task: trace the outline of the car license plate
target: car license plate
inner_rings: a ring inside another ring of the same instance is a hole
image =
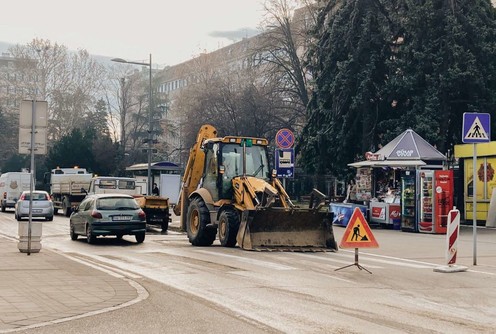
[[[40,209],[33,209],[32,212],[35,213],[40,213],[43,211]]]
[[[128,221],[132,219],[132,216],[113,216],[112,219],[114,221],[121,221],[123,220]]]

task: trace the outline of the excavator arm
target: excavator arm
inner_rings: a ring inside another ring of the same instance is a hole
[[[215,138],[217,135],[217,129],[211,125],[207,124],[202,126],[201,126],[194,144],[191,148],[187,164],[183,175],[179,199],[173,210],[176,215],[181,216],[181,228],[184,230],[186,226],[186,215],[188,208],[188,196],[197,188],[203,174],[205,159],[205,154],[202,148],[203,141],[210,138]]]

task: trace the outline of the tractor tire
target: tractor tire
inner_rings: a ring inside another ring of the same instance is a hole
[[[235,247],[236,243],[236,238],[240,225],[240,221],[238,213],[234,210],[230,209],[227,209],[222,211],[219,217],[218,229],[219,239],[222,246],[227,247]]]
[[[186,226],[188,238],[191,244],[195,246],[210,246],[214,242],[216,235],[216,228],[208,227],[210,223],[210,218],[208,209],[205,203],[202,198],[198,197],[193,199],[190,204],[188,209]]]

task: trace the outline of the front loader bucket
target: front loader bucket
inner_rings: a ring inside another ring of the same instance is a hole
[[[332,213],[315,211],[314,209],[296,208],[298,209],[278,208],[265,208],[258,210],[247,210],[242,213],[240,226],[237,237],[237,242],[240,247],[246,250],[269,250],[292,251],[336,251],[337,247],[332,228]]]

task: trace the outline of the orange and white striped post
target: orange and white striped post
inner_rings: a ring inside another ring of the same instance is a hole
[[[448,216],[446,239],[447,250],[446,248],[446,266],[438,267],[434,268],[434,271],[441,272],[457,272],[466,271],[468,267],[456,265],[456,261],[458,249],[458,242],[460,222],[460,212],[454,206],[453,209],[449,211]]]

